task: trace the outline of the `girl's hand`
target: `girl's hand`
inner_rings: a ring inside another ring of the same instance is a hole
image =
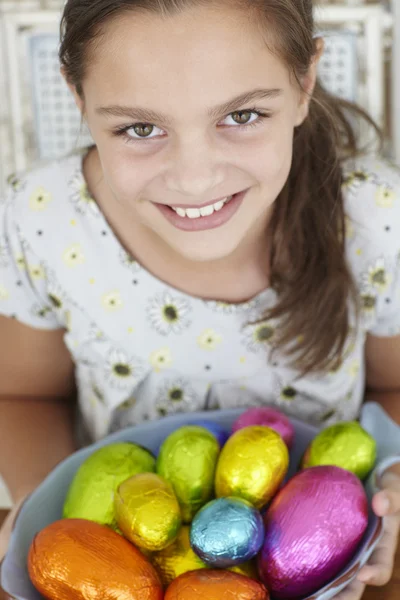
[[[382,538],[366,566],[361,569],[356,580],[351,583],[345,590],[336,596],[336,600],[359,600],[362,598],[366,585],[377,586],[382,586],[387,584],[391,579],[393,572],[394,562],[399,541],[400,523],[400,480],[399,469],[397,466],[396,470],[390,470],[382,476],[382,491],[375,495],[372,502],[374,511],[377,516],[384,517],[384,533]]]

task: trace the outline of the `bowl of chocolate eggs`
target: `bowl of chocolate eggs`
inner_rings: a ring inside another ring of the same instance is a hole
[[[367,561],[382,536],[383,523],[371,510],[371,500],[384,470],[400,460],[400,429],[377,404],[367,403],[363,408],[360,420],[332,425],[319,430],[287,416],[270,406],[176,415],[120,431],[79,451],[60,463],[23,505],[16,520],[9,548],[1,567],[1,586],[11,598],[19,600],[97,600],[228,600],[234,597],[238,600],[328,600],[345,588]]]

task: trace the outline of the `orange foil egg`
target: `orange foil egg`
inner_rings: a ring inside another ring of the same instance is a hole
[[[64,519],[52,523],[36,535],[30,547],[28,558],[28,570],[32,583],[41,594],[51,600],[116,600],[163,600],[163,591],[159,577],[152,565],[132,544],[109,528],[88,520],[76,519]]]
[[[259,582],[230,571],[222,570],[199,570],[183,574],[172,582],[167,591],[164,600],[233,600],[269,600],[269,594],[264,585]]]

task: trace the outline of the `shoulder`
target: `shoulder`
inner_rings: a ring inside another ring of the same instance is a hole
[[[393,259],[397,257],[400,250],[400,168],[381,158],[372,156],[363,156],[356,159],[349,160],[343,163],[343,174],[344,178],[343,187],[344,204],[347,222],[347,241],[350,246],[358,246],[359,255],[381,254]]]
[[[5,196],[2,201],[3,226],[18,231],[24,238],[32,240],[44,230],[53,233],[62,229],[63,223],[67,223],[73,215],[76,201],[83,192],[84,181],[82,171],[83,150],[78,150],[64,157],[37,164],[25,171],[14,174],[8,178]]]

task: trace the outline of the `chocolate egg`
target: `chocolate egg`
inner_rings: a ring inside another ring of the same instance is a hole
[[[115,494],[115,514],[117,523],[123,534],[139,548],[151,551],[157,551],[161,550],[173,542],[177,535],[181,526],[181,520],[180,507],[171,485],[159,476],[153,473],[144,473],[132,477],[122,483]]]
[[[157,473],[171,483],[180,504],[184,523],[189,523],[198,510],[213,496],[214,475],[219,452],[219,445],[214,435],[204,428],[197,426],[184,426],[175,431],[167,437],[161,447],[157,462]]]
[[[269,595],[267,590],[261,583],[254,580],[233,572],[224,570],[202,570],[198,571],[193,571],[182,575],[173,581],[167,590],[164,600],[233,600],[269,600]]]
[[[251,426],[239,430],[230,437],[221,451],[216,470],[215,484],[216,496],[221,497],[233,496],[245,499],[258,509],[264,507],[276,492],[286,475],[289,463],[289,455],[287,447],[280,435],[270,428],[265,426]]]
[[[64,519],[51,524],[36,535],[29,550],[28,565],[29,575],[33,584],[42,595],[51,600],[116,600],[160,600],[164,597],[161,582],[153,566],[132,544],[109,528],[87,520],[73,519]]]
[[[229,568],[228,570],[232,571],[253,579],[258,580],[260,579],[258,573],[258,571],[256,559],[254,559]]]
[[[264,515],[265,531],[265,541],[258,559],[259,571],[262,580],[275,598],[291,599],[306,596],[316,591],[337,575],[353,556],[365,532],[368,522],[368,501],[363,487],[360,481],[354,474],[335,466],[320,466],[307,469],[294,476],[277,495]]]
[[[69,488],[64,505],[63,512],[64,518],[76,518],[87,519],[117,529],[114,511],[114,494],[118,487],[123,481],[136,474],[144,472],[151,472],[155,470],[155,460],[149,451],[135,444],[127,442],[120,442],[107,445],[94,452],[84,461],[76,473]]]
[[[175,541],[162,551],[152,554],[151,561],[159,573],[164,586],[168,586],[172,581],[182,574],[190,571],[208,568],[206,564],[198,557],[192,549],[190,543],[190,529],[188,525],[183,525]]]
[[[323,430],[314,438],[304,456],[302,466],[304,468],[321,465],[335,465],[350,471],[358,476],[362,481],[374,467],[376,459],[376,443],[373,437],[367,433],[359,423],[354,421],[335,424]]]
[[[191,527],[190,538],[191,545],[196,554],[207,564],[215,567],[226,568],[245,562],[256,556],[264,541],[264,529],[263,520],[259,511],[248,502],[239,498],[229,497],[211,501],[198,512],[194,519]]]
[[[210,421],[206,420],[202,420],[195,423],[197,425],[205,428],[213,434],[216,438],[219,444],[220,448],[222,448],[226,442],[229,437],[230,433],[221,425],[217,422]]]
[[[242,413],[234,423],[232,429],[233,433],[245,427],[253,425],[259,425],[268,426],[281,435],[288,448],[292,447],[294,436],[294,427],[289,419],[281,411],[268,407],[255,407],[249,409]]]

